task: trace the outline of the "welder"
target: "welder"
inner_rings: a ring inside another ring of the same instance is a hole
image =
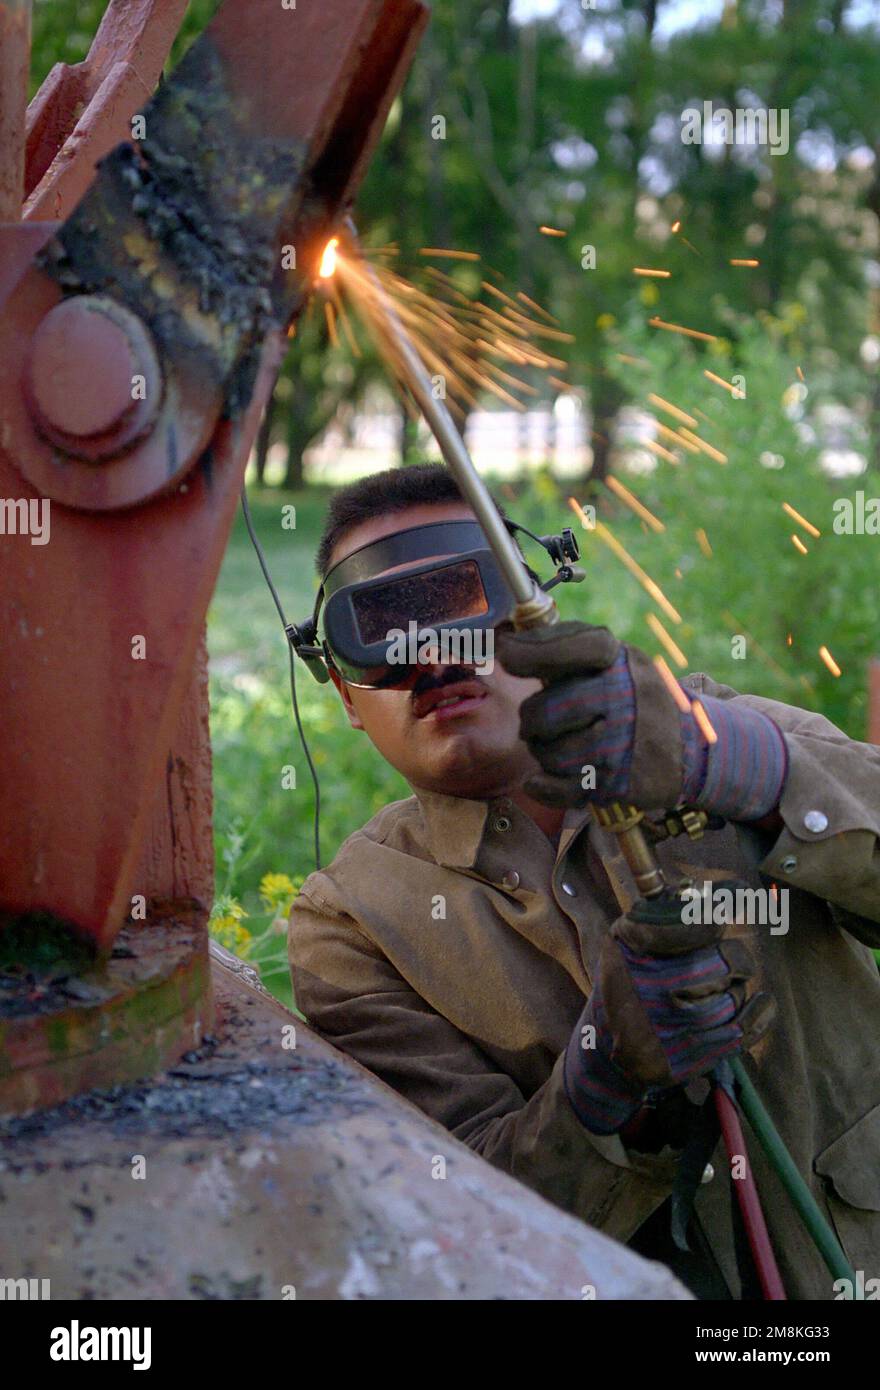
[[[428,465],[379,473],[334,494],[317,557],[320,587],[313,617],[295,629],[299,654],[338,690],[348,720],[407,781],[413,796],[390,804],[346,840],[331,864],[308,877],[291,910],[289,952],[296,999],[311,1024],[473,1149],[583,1220],[670,1266],[700,1298],[757,1297],[733,1190],[736,1164],[699,1146],[709,1073],[739,1055],[854,1269],[880,1274],[880,1073],[875,1034],[880,1004],[880,978],[871,948],[880,947],[880,749],[853,741],[821,716],[690,675],[681,688],[701,701],[713,739],[684,711],[646,654],[585,621],[513,631],[512,601],[475,517],[446,469]],[[613,836],[596,824],[590,805],[629,801],[662,818],[668,807],[709,819],[701,838],[660,840],[656,853],[669,872],[788,896],[787,931],[703,913],[677,923],[668,948],[657,948],[665,930],[635,893]],[[835,1298],[832,1277],[795,1216],[773,1169],[757,1149],[751,1157],[778,1266],[790,1298]],[[414,664],[389,659],[391,636],[415,620],[420,632],[481,629],[493,638],[494,665],[447,659],[448,648],[424,646]],[[696,1153],[699,1163],[687,1215],[687,1250],[671,1236],[672,1199]],[[539,538],[565,577],[557,538]],[[455,1181],[454,1147],[449,1148],[446,1180]]]

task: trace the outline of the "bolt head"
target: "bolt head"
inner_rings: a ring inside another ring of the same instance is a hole
[[[35,333],[25,371],[25,393],[35,424],[50,441],[71,452],[95,459],[109,456],[142,434],[157,413],[161,391],[161,376],[157,356],[147,329],[135,314],[113,301],[97,296],[74,296],[56,305],[46,316]],[[143,390],[136,390],[136,379],[143,377]]]

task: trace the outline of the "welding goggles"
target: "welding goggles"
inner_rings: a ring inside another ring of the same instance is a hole
[[[444,635],[454,632],[459,643],[463,633],[490,630],[511,619],[516,602],[479,524],[475,521],[445,521],[409,528],[360,547],[331,568],[320,585],[312,617],[286,629],[293,648],[319,682],[328,680],[331,667],[350,685],[373,689],[386,689],[405,684],[418,662],[399,656],[403,646],[411,659],[414,648],[430,650],[434,644],[443,649]],[[561,536],[535,537],[558,565],[557,575],[544,587],[582,577],[567,561],[578,558],[577,541],[568,529]],[[534,535],[517,523],[506,520],[507,529]],[[318,641],[319,621],[324,631]]]

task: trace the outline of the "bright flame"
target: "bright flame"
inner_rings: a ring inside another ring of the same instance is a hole
[[[333,237],[328,243],[323,252],[319,268],[319,277],[325,279],[331,278],[335,273],[337,266],[337,249],[339,242],[339,238]]]

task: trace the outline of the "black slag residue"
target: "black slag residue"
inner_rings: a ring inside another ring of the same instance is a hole
[[[323,1122],[335,1112],[354,1114],[375,1107],[359,1077],[332,1059],[292,1058],[287,1066],[279,1066],[277,1061],[243,1060],[232,1066],[206,1064],[172,1069],[154,1083],[120,1086],[89,1092],[54,1107],[26,1116],[0,1118],[0,1150],[9,1168],[16,1168],[16,1154],[23,1144],[22,1162],[29,1146],[71,1127],[83,1128],[98,1139],[99,1132],[120,1138],[125,1136],[160,1139],[191,1138],[225,1138],[257,1129],[269,1133],[284,1120],[306,1125]]]
[[[120,145],[101,162],[99,177],[65,225],[39,256],[41,265],[63,288],[80,293],[109,294],[125,303],[148,323],[162,355],[186,351],[196,353],[211,382],[225,387],[225,415],[235,417],[250,400],[262,343],[268,331],[289,318],[288,302],[302,288],[280,273],[280,247],[293,225],[303,199],[314,202],[303,178],[304,149],[251,133],[228,88],[225,64],[204,35],[144,110],[146,135],[138,147]],[[164,273],[181,291],[194,290],[199,312],[213,320],[217,341],[209,345],[184,319],[178,295],[158,294],[154,281]],[[134,251],[131,233],[139,233],[140,252]]]

